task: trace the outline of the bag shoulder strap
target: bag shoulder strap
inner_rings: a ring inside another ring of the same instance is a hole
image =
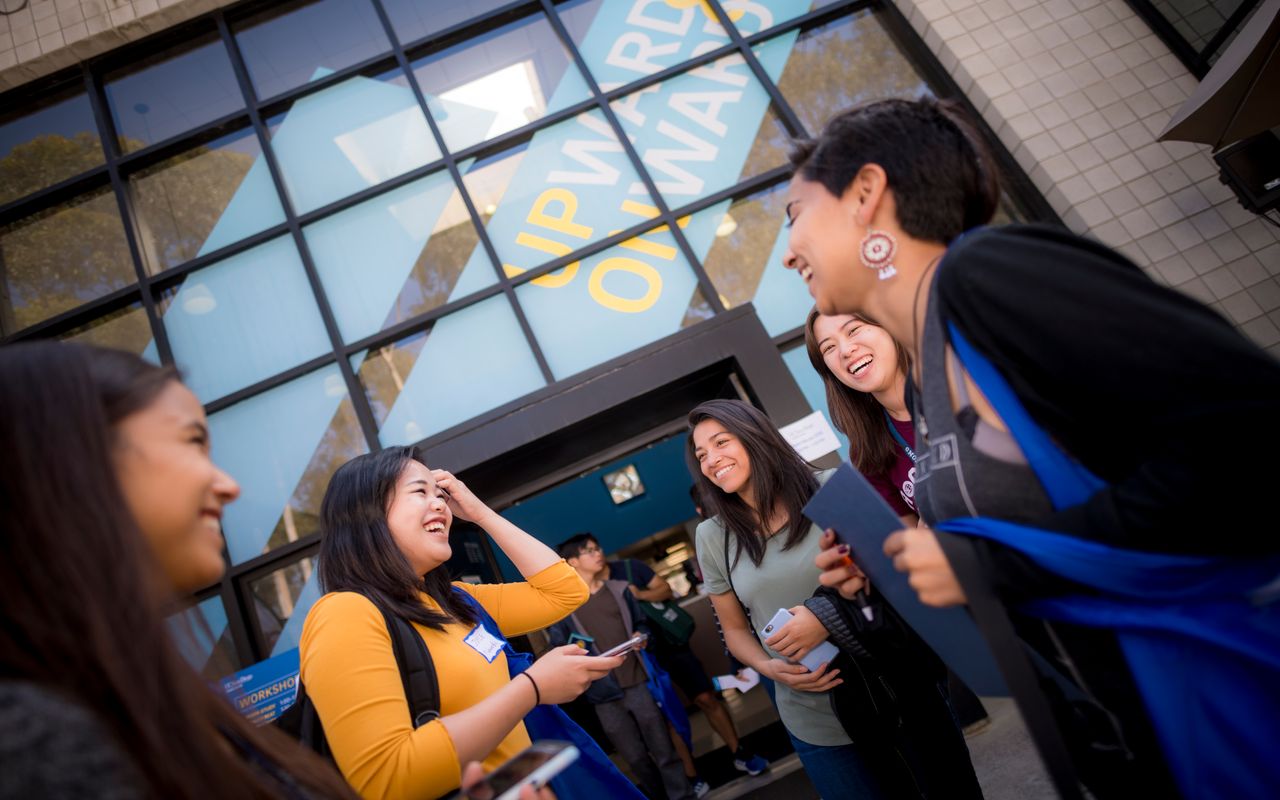
[[[393,649],[400,672],[412,724],[415,729],[440,716],[439,688],[437,675],[431,655],[423,640],[411,623],[401,617],[382,611],[392,642]]]

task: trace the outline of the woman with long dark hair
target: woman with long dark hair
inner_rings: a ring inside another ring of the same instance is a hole
[[[501,640],[480,624],[479,604],[508,637],[547,627],[578,608],[589,596],[581,578],[553,550],[492,511],[449,471],[428,469],[408,447],[394,447],[353,459],[334,473],[322,502],[319,574],[324,594],[308,612],[300,643],[301,679],[321,719],[332,753],[343,774],[365,798],[437,797],[459,786],[461,764],[479,759],[490,769],[531,744],[522,720],[538,703],[559,704],[579,696],[592,681],[620,665],[623,659],[592,657],[576,646],[557,647],[512,679]],[[383,613],[409,620],[430,651],[439,687],[440,716],[414,728]],[[448,535],[455,516],[482,527],[528,582],[475,586],[450,580],[445,564],[452,553]]]
[[[860,623],[825,596],[811,597],[818,587],[819,530],[804,516],[803,507],[831,473],[816,470],[801,458],[762,411],[738,400],[711,400],[690,411],[686,459],[709,516],[696,530],[697,554],[728,648],[737,659],[773,681],[778,711],[811,780],[823,797],[982,797],[963,740],[944,698],[945,673],[939,661],[878,597],[875,624]],[[829,638],[850,655],[809,670],[797,661]],[[756,636],[781,608],[793,617],[768,637]]]
[[[1155,283],[1130,261],[1096,242],[1045,226],[1015,225],[971,231],[989,220],[1000,194],[994,161],[958,105],[924,99],[879,101],[837,115],[816,140],[797,143],[787,212],[792,231],[785,264],[799,272],[823,314],[870,314],[911,354],[915,370],[909,391],[918,437],[917,507],[929,526],[970,537],[982,575],[1026,631],[1040,630],[1037,645],[1105,709],[1105,736],[1069,712],[1057,716],[1081,775],[1097,796],[1274,796],[1280,773],[1271,745],[1279,736],[1280,626],[1263,590],[1280,570],[1280,553],[1273,536],[1258,536],[1256,505],[1237,499],[1265,497],[1272,489],[1280,410],[1280,366],[1217,314],[1181,293]],[[885,547],[925,603],[951,606],[967,597],[933,529],[909,528],[890,536]],[[831,553],[823,581],[835,586],[850,578]]]
[[[171,368],[160,368],[124,352],[68,344],[36,343],[0,347],[0,532],[0,798],[353,798],[354,794],[332,767],[276,731],[256,728],[209,688],[181,657],[165,621],[187,593],[216,581],[223,571],[220,510],[238,495],[238,485],[210,461],[208,428],[202,406]]]
[[[851,462],[907,524],[912,527],[918,520],[914,499],[915,462],[914,431],[904,395],[909,365],[908,355],[884,328],[863,315],[823,315],[815,308],[808,315],[805,325],[806,350],[813,368],[823,380],[828,407],[835,427],[849,438]]]

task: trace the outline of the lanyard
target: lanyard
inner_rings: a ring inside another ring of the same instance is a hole
[[[902,448],[913,464],[917,463],[917,457],[915,451],[911,448],[897,429],[892,418],[887,411],[883,409],[886,421],[889,431],[895,440]]]

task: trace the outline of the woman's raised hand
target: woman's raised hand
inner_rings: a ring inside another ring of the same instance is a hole
[[[449,507],[454,516],[470,522],[477,522],[487,514],[492,513],[488,506],[475,496],[465,484],[448,471],[440,469],[432,469],[432,476],[439,488],[447,495]]]
[[[589,655],[585,650],[575,645],[566,645],[550,650],[529,667],[527,672],[537,685],[541,701],[545,704],[561,704],[574,699],[583,693],[593,681],[602,677],[623,664],[625,656],[602,657]]]
[[[759,666],[757,670],[772,680],[782,683],[798,691],[813,692],[825,692],[844,682],[838,677],[840,670],[828,670],[829,663],[824,663],[816,670],[812,671],[800,664],[793,664],[781,658],[773,658]]]
[[[868,586],[865,574],[853,563],[848,546],[838,543],[834,531],[826,529],[820,539],[820,552],[814,562],[821,572],[819,580],[822,585],[836,589],[842,597],[852,600],[855,594]]]
[[[809,653],[813,648],[828,638],[829,632],[807,607],[801,605],[788,609],[794,617],[778,629],[765,643],[776,652],[788,659],[799,660]]]

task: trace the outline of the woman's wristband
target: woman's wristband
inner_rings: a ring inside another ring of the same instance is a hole
[[[540,692],[535,680],[526,672],[522,672],[517,674],[528,679],[533,688],[535,695],[535,705],[541,705]]]

